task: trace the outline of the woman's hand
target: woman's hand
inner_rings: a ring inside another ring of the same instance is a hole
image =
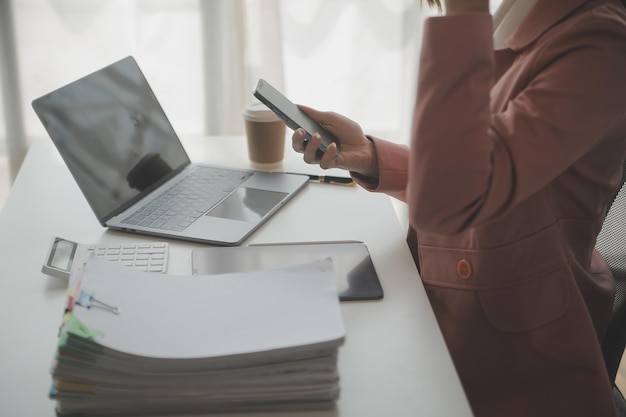
[[[295,151],[304,154],[303,160],[310,164],[319,164],[323,169],[340,168],[355,172],[371,179],[378,179],[378,164],[374,144],[365,136],[361,127],[355,122],[339,114],[332,112],[321,112],[305,106],[297,106],[336,138],[340,145],[334,143],[330,144],[320,158],[317,151],[321,144],[321,138],[319,134],[314,134],[309,141],[305,142],[306,135],[303,129],[297,129],[292,136],[292,146]]]

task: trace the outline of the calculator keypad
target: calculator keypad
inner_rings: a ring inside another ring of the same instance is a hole
[[[168,254],[168,244],[164,242],[143,242],[139,243],[129,243],[102,245],[91,245],[87,248],[101,258],[122,265],[127,266],[150,272],[165,272],[167,268]]]

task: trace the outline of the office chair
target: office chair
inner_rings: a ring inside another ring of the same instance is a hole
[[[626,187],[624,183],[626,179],[626,160],[623,161],[622,184],[609,203],[607,215],[597,241],[596,248],[603,256],[608,263],[615,279],[616,291],[612,313],[609,322],[602,344],[602,349],[610,380],[613,384],[613,389],[617,407],[620,416],[626,416],[626,401],[620,391],[615,384],[615,379],[626,344]]]

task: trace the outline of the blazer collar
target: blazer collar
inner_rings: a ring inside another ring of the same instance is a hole
[[[515,51],[521,50],[535,41],[550,28],[562,20],[571,13],[591,0],[539,0],[520,24],[516,31],[507,39],[506,43],[508,47]]]

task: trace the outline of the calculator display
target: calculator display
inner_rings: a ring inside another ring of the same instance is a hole
[[[54,241],[48,262],[48,265],[54,268],[68,272],[70,271],[75,252],[76,252],[77,244],[73,242],[58,238]]]

